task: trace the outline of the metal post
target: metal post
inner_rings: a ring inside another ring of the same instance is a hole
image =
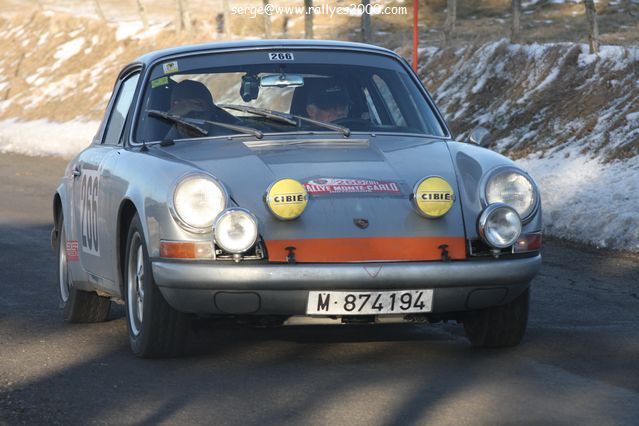
[[[418,27],[418,22],[419,0],[413,0],[413,58],[412,65],[416,73],[418,69],[418,34],[419,36]]]

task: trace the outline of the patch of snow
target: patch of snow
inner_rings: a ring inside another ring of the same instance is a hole
[[[118,23],[115,36],[117,41],[120,41],[131,38],[135,35],[139,33],[144,27],[142,22],[138,21],[130,21],[128,22],[124,21]]]
[[[639,156],[627,161],[603,164],[595,159],[586,158],[576,150],[564,150],[549,158],[530,157],[516,162],[529,172],[539,184],[542,198],[542,207],[545,232],[551,235],[603,247],[632,251],[639,251],[639,186]]]
[[[2,120],[0,124],[0,154],[9,152],[33,156],[57,156],[69,158],[75,155],[90,144],[99,126],[99,121],[75,121],[56,123],[45,120],[38,120],[23,122],[12,120]]]
[[[51,66],[51,69],[54,70],[60,67],[63,62],[79,53],[83,46],[85,42],[85,37],[78,37],[59,46],[54,55],[54,57],[57,61]]]
[[[149,28],[137,34],[135,37],[139,39],[152,38],[156,37],[159,33],[169,25],[170,25],[170,22],[162,22],[160,23],[155,23],[149,26]]]

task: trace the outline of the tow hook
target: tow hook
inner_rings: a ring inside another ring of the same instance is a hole
[[[287,263],[292,264],[296,263],[295,252],[296,248],[293,246],[289,246],[284,249],[288,251],[288,253],[286,259],[287,259]]]
[[[58,229],[54,226],[51,232],[51,245],[54,252],[56,251],[57,247],[57,242],[59,237],[59,233]]]
[[[441,250],[441,260],[444,262],[448,262],[451,260],[449,256],[448,246],[447,244],[443,244],[437,247]]]

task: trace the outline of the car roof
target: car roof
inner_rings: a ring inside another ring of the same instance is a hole
[[[276,49],[297,48],[350,50],[357,51],[366,51],[374,53],[379,53],[390,54],[397,57],[398,55],[392,51],[378,46],[362,43],[326,40],[298,40],[278,39],[276,40],[248,40],[224,42],[214,42],[168,48],[150,52],[139,57],[135,62],[148,65],[161,58],[193,53],[220,50],[249,50],[253,49],[260,50],[270,48]]]

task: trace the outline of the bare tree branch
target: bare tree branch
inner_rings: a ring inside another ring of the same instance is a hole
[[[98,16],[100,19],[101,20],[105,22],[107,21],[106,17],[101,7],[100,2],[99,0],[93,0],[94,6],[95,11]]]

